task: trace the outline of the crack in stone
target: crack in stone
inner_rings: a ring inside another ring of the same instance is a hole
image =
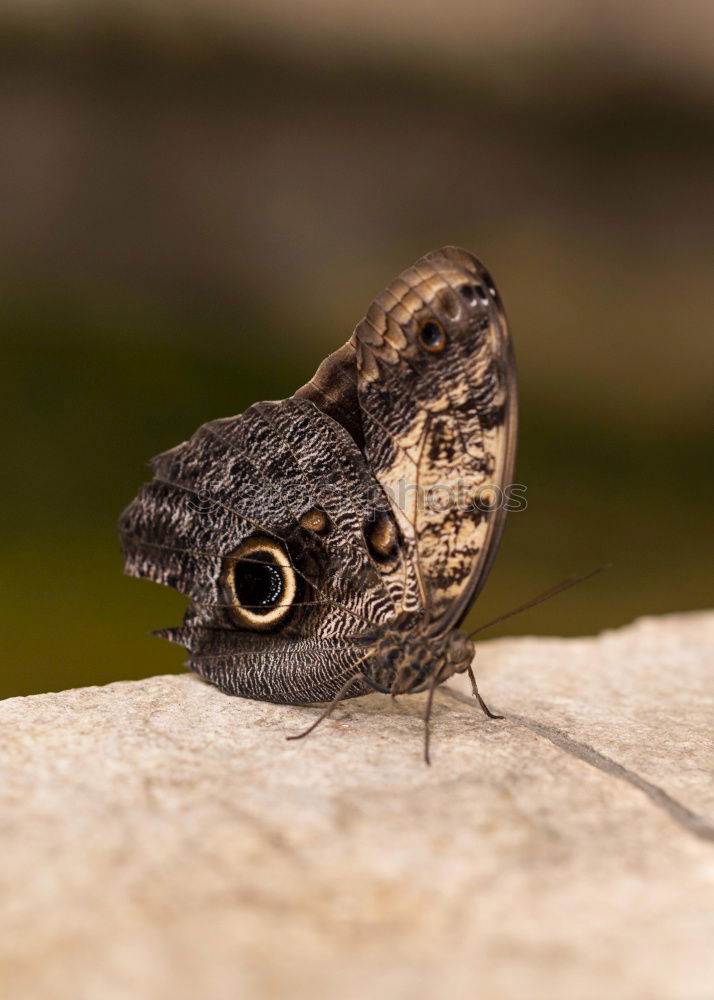
[[[655,806],[665,812],[684,830],[701,840],[714,842],[714,824],[704,816],[694,812],[672,797],[661,788],[586,744],[574,739],[556,728],[514,713],[499,712],[507,719],[546,739],[562,750],[603,772],[634,787],[645,794]],[[447,687],[441,687],[440,692],[462,703],[475,707],[473,698]]]

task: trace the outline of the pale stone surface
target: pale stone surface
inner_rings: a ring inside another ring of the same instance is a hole
[[[0,823],[0,995],[17,1000],[235,1000],[239,998],[491,998],[705,1000],[714,996],[714,612],[647,620],[594,639],[516,639],[481,644],[476,665],[482,692],[495,708],[528,719],[491,722],[447,693],[438,694],[433,725],[433,767],[421,760],[423,696],[391,700],[375,695],[349,703],[307,740],[292,744],[283,738],[313,720],[316,709],[274,706],[228,698],[192,676],[166,677],[6,701],[0,705],[3,752]]]

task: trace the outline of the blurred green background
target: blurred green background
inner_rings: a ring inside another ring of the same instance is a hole
[[[616,568],[492,633],[592,633],[641,615],[698,608],[712,604],[712,396],[714,272],[714,9],[693,1],[670,9],[643,3],[502,3],[496,12],[454,0],[397,11],[373,2],[202,4],[93,5],[65,2],[25,5],[7,5],[0,19],[0,292],[4,381],[3,637],[1,697],[181,670],[183,651],[148,636],[149,629],[180,622],[183,597],[122,575],[115,519],[147,475],[146,459],[184,439],[204,420],[239,412],[253,400],[288,396],[351,331],[376,292],[420,254],[446,243],[463,244],[488,263],[506,303],[517,347],[523,403],[517,480],[528,485],[528,510],[511,516],[493,574],[469,621],[481,622],[572,573],[612,560]]]

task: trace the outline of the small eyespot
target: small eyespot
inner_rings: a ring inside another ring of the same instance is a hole
[[[500,495],[496,488],[488,484],[479,488],[476,493],[475,504],[476,509],[483,515],[489,515],[498,509]]]
[[[482,285],[478,284],[467,284],[460,287],[460,292],[466,301],[473,305],[479,300],[485,304],[488,304],[488,298]]]
[[[322,509],[314,507],[302,514],[299,520],[302,527],[316,534],[323,536],[329,534],[332,525],[328,516]]]
[[[387,511],[379,511],[367,517],[363,529],[364,536],[369,551],[373,559],[378,563],[385,566],[391,566],[397,558],[401,541],[399,530],[392,516]]]
[[[419,333],[419,342],[424,349],[430,352],[437,353],[443,351],[446,346],[447,340],[446,334],[440,324],[433,320],[428,320],[422,327]]]

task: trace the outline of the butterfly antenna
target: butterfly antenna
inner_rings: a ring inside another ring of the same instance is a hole
[[[612,568],[611,563],[596,568],[582,575],[568,577],[546,591],[525,603],[479,626],[469,634],[470,638],[514,616],[539,605],[565,591],[592,578],[605,570]]]

